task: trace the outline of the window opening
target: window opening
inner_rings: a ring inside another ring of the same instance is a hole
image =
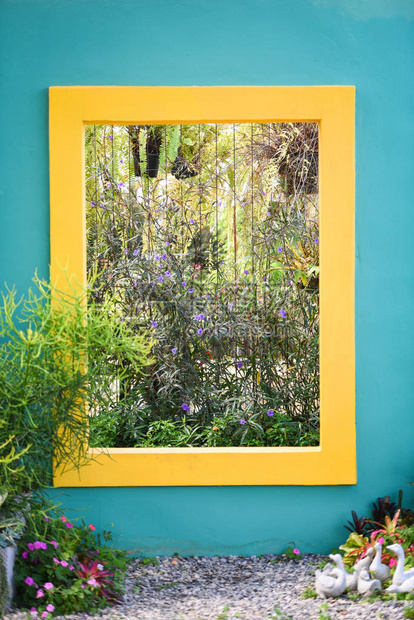
[[[109,298],[121,321],[129,321],[136,330],[147,329],[154,335],[154,362],[142,376],[131,374],[119,384],[111,386],[114,404],[109,412],[91,408],[90,445],[107,447],[200,446],[312,446],[319,445],[319,271],[318,126],[316,122],[175,125],[86,126],[87,275],[97,274],[89,292],[98,304]]]

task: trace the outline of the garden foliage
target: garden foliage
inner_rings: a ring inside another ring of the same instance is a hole
[[[100,535],[95,533],[94,525],[70,521],[63,515],[58,516],[54,513],[44,512],[34,505],[38,510],[31,513],[31,522],[20,542],[16,567],[16,577],[17,585],[16,602],[19,606],[29,609],[30,617],[46,618],[53,615],[64,615],[75,612],[92,612],[109,605],[117,603],[123,592],[123,577],[126,565],[125,553],[113,549],[106,543],[112,541],[110,533],[103,532],[103,542]]]
[[[34,287],[19,301],[14,290],[3,293],[0,311],[0,408],[2,415],[0,422],[0,487],[3,498],[0,514],[0,521],[3,525],[18,514],[24,515],[32,495],[52,483],[52,460],[56,466],[77,467],[86,459],[88,431],[88,419],[84,412],[88,406],[108,407],[112,400],[113,381],[122,379],[122,364],[125,363],[138,374],[141,367],[148,365],[151,342],[145,332],[133,333],[128,324],[122,321],[108,304],[86,304],[86,292],[74,288],[65,293],[35,277]]]
[[[97,127],[86,127],[86,160],[88,273],[94,277],[89,296],[90,303],[107,306],[137,334],[149,329],[153,334],[152,361],[141,374],[125,359],[122,363],[123,376],[113,393],[113,402],[106,408],[99,403],[91,410],[91,443],[96,446],[317,445],[319,432],[319,276],[317,180],[317,125],[299,124],[270,124]],[[149,156],[160,158],[158,172],[147,169]]]

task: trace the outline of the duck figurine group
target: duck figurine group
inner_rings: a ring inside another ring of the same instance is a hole
[[[362,597],[370,597],[376,590],[381,591],[382,583],[390,578],[390,568],[382,562],[382,544],[378,541],[373,547],[368,549],[365,557],[358,561],[355,565],[352,573],[347,573],[340,554],[328,556],[335,564],[327,564],[322,571],[316,571],[315,591],[323,598],[340,596],[345,590],[357,591]],[[399,544],[387,545],[387,549],[397,556],[397,564],[392,583],[385,591],[391,593],[409,592],[414,591],[414,568],[404,571],[405,556],[403,547]]]

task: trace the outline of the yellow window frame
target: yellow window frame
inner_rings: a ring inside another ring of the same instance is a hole
[[[313,121],[319,124],[320,260],[320,369],[321,419],[320,445],[316,447],[244,448],[114,448],[88,449],[94,458],[79,470],[54,470],[54,485],[62,487],[224,485],[332,485],[356,483],[354,308],[354,139],[355,88],[350,86],[270,87],[234,86],[228,87],[122,87],[71,86],[49,88],[50,154],[50,208],[51,276],[53,282],[64,287],[61,269],[64,265],[82,287],[86,285],[86,244],[84,154],[84,126],[95,124],[127,125],[140,124]]]

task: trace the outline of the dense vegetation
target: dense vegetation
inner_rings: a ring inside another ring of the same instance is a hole
[[[86,160],[88,275],[93,281],[89,293],[92,303],[109,305],[115,315],[137,333],[149,329],[154,335],[153,362],[137,374],[127,360],[119,362],[124,377],[114,386],[111,406],[91,408],[91,444],[115,446],[284,445],[317,445],[319,440],[319,335],[318,202],[317,189],[318,143],[317,126],[310,123],[273,124],[86,127]]]

